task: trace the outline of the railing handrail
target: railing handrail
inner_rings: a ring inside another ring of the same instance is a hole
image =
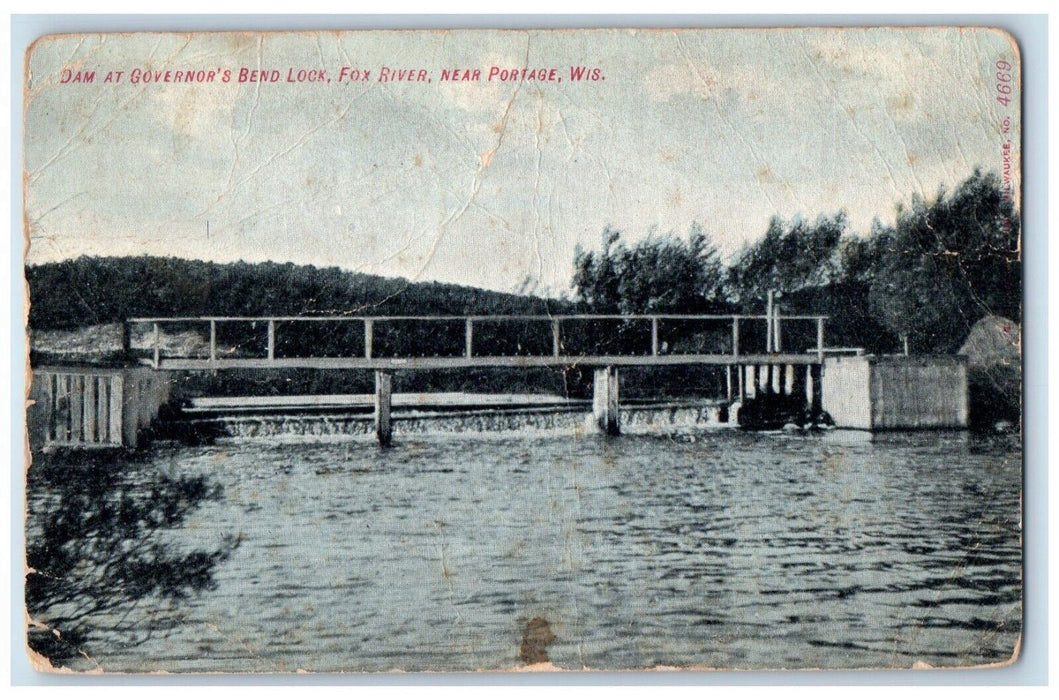
[[[625,322],[650,321],[650,356],[656,357],[660,354],[659,333],[660,321],[674,320],[693,321],[724,321],[731,324],[732,344],[731,357],[740,356],[740,322],[746,320],[765,320],[768,326],[767,353],[779,352],[780,321],[815,321],[817,341],[816,354],[822,364],[824,353],[824,322],[829,317],[818,315],[802,315],[782,316],[774,312],[770,315],[658,314],[580,314],[470,315],[339,316],[245,316],[157,317],[127,319],[123,324],[123,348],[129,352],[131,345],[131,326],[135,324],[151,324],[153,328],[153,367],[158,368],[162,359],[161,326],[168,323],[209,323],[209,363],[215,367],[218,360],[218,323],[261,323],[267,327],[267,361],[276,361],[276,325],[283,322],[346,322],[362,324],[364,334],[363,355],[366,360],[373,360],[374,325],[395,321],[441,322],[460,323],[465,325],[464,357],[470,361],[475,357],[473,347],[475,323],[504,322],[549,322],[552,329],[552,358],[562,358],[561,328],[562,322],[608,320]]]
[[[480,315],[471,314],[467,315],[438,315],[344,316],[326,315],[314,316],[306,315],[290,316],[185,316],[163,317],[135,317],[126,319],[125,323],[249,322],[330,322],[343,321],[358,322],[371,321],[375,322],[398,321],[543,321],[586,320],[745,320],[768,320],[768,315],[754,315],[732,314],[727,315],[707,314],[535,314]],[[830,318],[826,315],[803,315],[779,315],[783,321],[812,320],[826,320]]]

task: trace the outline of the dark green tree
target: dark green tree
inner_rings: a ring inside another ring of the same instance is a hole
[[[811,287],[820,287],[831,283],[838,275],[838,246],[847,226],[847,217],[842,211],[830,216],[821,215],[811,224],[797,217],[788,223],[776,215],[771,219],[764,237],[756,243],[743,250],[729,269],[729,285],[731,297],[743,304],[756,305],[770,290],[788,293]]]
[[[572,282],[576,299],[586,304],[595,312],[637,314],[662,313],[704,313],[724,305],[724,269],[716,248],[710,238],[698,224],[693,224],[686,240],[671,233],[659,236],[651,235],[628,247],[621,239],[621,233],[608,226],[604,231],[601,249],[595,252],[578,248],[575,257],[575,269]]]
[[[997,175],[977,170],[950,193],[941,187],[932,202],[913,196],[910,208],[899,208],[894,226],[875,225],[871,238],[878,251],[870,288],[871,307],[880,320],[899,337],[907,337],[912,351],[949,353],[957,350],[976,321],[991,313],[1020,321],[1021,315],[1021,281],[1020,222],[1011,199],[1005,196]]]
[[[220,498],[220,488],[205,477],[172,477],[162,474],[143,475],[141,470],[130,469],[128,464],[108,462],[104,456],[36,455],[28,474],[28,488],[36,497],[30,500],[27,524],[26,608],[33,622],[28,631],[28,646],[58,667],[89,657],[95,633],[118,637],[123,645],[136,645],[165,628],[174,604],[215,587],[214,569],[228,558],[238,544],[237,536],[227,536],[213,549],[190,549],[174,546],[167,536],[185,523],[190,514],[204,502]],[[138,607],[155,609],[148,626],[125,622]]]

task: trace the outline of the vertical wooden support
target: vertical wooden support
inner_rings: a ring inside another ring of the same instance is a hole
[[[767,394],[771,388],[771,365],[761,365],[758,369],[758,388],[760,393]]]
[[[97,442],[96,435],[96,422],[97,410],[96,387],[96,377],[90,374],[84,377],[84,399],[83,422],[83,438],[86,443],[92,443]]]
[[[390,447],[392,439],[391,408],[392,396],[392,373],[378,370],[375,373],[375,387],[374,420],[377,439],[382,447]]]
[[[56,439],[61,442],[67,442],[70,438],[70,375],[64,374],[58,376],[58,384],[56,396],[57,415],[56,426]]]
[[[606,435],[615,436],[620,434],[619,403],[619,382],[617,369],[613,367],[596,368],[594,375],[593,398],[593,412],[597,427]]]
[[[769,369],[770,373],[770,392],[774,394],[782,394],[783,384],[782,374],[783,367],[782,365],[770,365]]]
[[[272,318],[268,320],[267,353],[268,360],[275,360],[275,322]]]
[[[746,375],[746,393],[749,398],[755,398],[757,395],[756,365],[748,365],[745,367]]]
[[[817,318],[817,357],[818,363],[822,365],[824,360],[824,318],[822,317]]]
[[[793,396],[795,379],[795,369],[794,365],[785,365],[783,393],[788,396]]]
[[[727,400],[731,403],[733,396],[733,390],[732,365],[726,365],[726,392]]]
[[[770,353],[773,352],[773,322],[772,320],[773,312],[774,292],[770,290],[767,294],[766,317],[766,353]]]
[[[814,419],[822,410],[822,397],[823,391],[822,383],[823,368],[821,364],[810,365],[812,374],[812,389],[810,403],[811,413]]]
[[[745,368],[739,364],[737,367],[738,383],[738,401],[742,404],[745,400],[746,395],[745,382]]]
[[[210,339],[209,358],[211,362],[216,362],[216,357],[217,342],[216,333],[216,320],[210,320]],[[155,365],[157,368],[157,360]]]
[[[739,317],[733,317],[732,326],[732,356],[739,356],[740,329],[739,326]]]
[[[366,359],[371,359],[373,355],[373,319],[365,318],[364,321],[364,355]]]
[[[70,441],[74,443],[82,442],[82,438],[84,402],[83,389],[84,391],[84,378],[79,375],[72,375],[71,380],[70,405],[70,428],[71,430]]]
[[[556,318],[551,321],[552,328],[553,352],[554,357],[560,357],[560,321]]]
[[[778,305],[773,308],[773,325],[774,323],[773,339],[774,351],[778,353],[782,351],[782,339],[780,313],[780,308]]]
[[[124,379],[121,374],[115,374],[112,379],[110,386],[109,442],[114,445],[123,445],[123,413]]]
[[[969,425],[970,413],[968,377],[968,367],[966,362],[961,362],[958,368],[959,376],[959,386],[964,389],[961,391],[957,391],[957,425],[962,428],[967,428]]]
[[[128,355],[131,351],[131,325],[126,321],[122,321],[122,348],[123,354]]]
[[[48,442],[55,440],[56,430],[57,411],[56,388],[56,375],[53,373],[48,373],[44,378],[45,385],[44,392],[46,399],[45,411],[44,414],[46,418],[45,433],[45,441]]]
[[[160,327],[158,323],[153,323],[153,364],[156,369],[159,366],[161,353],[160,348]],[[212,356],[213,338],[211,333],[211,360]],[[212,330],[212,321],[211,323],[211,332]]]
[[[110,400],[110,377],[104,375],[97,377],[97,389],[98,419],[97,428],[98,442],[103,443],[110,443],[109,428]]]
[[[469,359],[473,357],[473,323],[471,318],[467,318],[465,322],[465,357]]]
[[[122,444],[126,447],[134,449],[138,446],[139,408],[140,402],[138,377],[133,373],[127,373],[123,376],[122,393],[119,399],[122,405],[122,418],[120,426],[122,437]]]
[[[653,357],[658,355],[659,342],[658,325],[658,317],[651,317],[651,353]]]

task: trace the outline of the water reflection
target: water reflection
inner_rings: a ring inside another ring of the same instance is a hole
[[[238,539],[229,535],[211,549],[192,549],[176,546],[167,535],[184,526],[188,516],[204,502],[221,498],[221,487],[205,476],[169,476],[132,459],[115,460],[113,455],[36,455],[28,474],[30,497],[27,545],[26,607],[32,620],[28,635],[29,647],[58,666],[91,659],[93,629],[106,628],[111,638],[117,633],[124,647],[139,645],[172,624],[173,607],[190,597],[214,587],[214,570],[237,547]]]

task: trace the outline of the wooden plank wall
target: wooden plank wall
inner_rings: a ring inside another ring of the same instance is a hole
[[[915,356],[895,361],[888,359],[874,363],[872,374],[872,426],[881,429],[967,428],[968,387],[966,363],[953,358]]]
[[[837,427],[873,430],[905,430],[951,428],[968,428],[968,383],[966,357],[936,356],[866,356],[827,358],[824,373],[824,407],[831,415]]]
[[[155,420],[161,407],[169,399],[169,384],[165,374],[139,368],[123,370],[80,368],[34,370],[30,396],[33,402],[26,413],[31,449],[49,446],[80,447],[136,447],[143,430]]]

